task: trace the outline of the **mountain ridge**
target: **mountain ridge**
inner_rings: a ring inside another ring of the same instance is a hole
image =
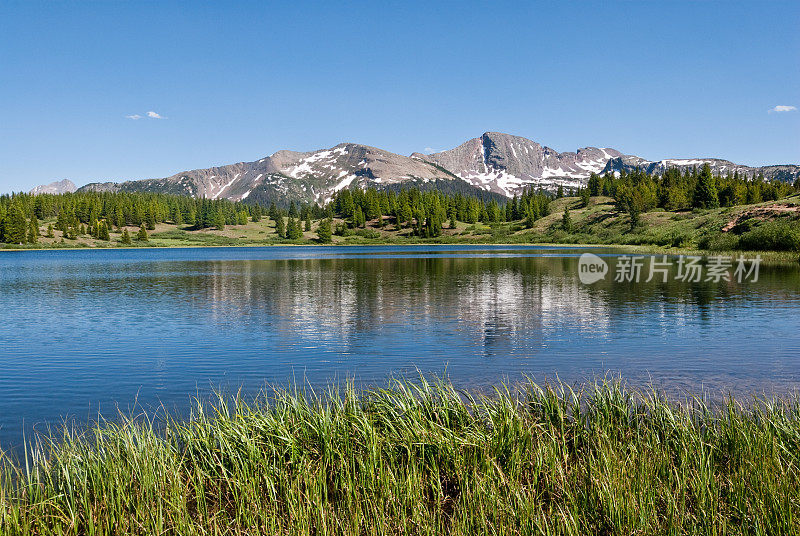
[[[117,182],[95,182],[82,186],[78,191],[140,191],[176,194],[236,201],[266,202],[290,200],[323,204],[342,188],[395,187],[406,185],[437,185],[441,187],[508,197],[519,194],[526,188],[554,190],[559,186],[573,188],[585,185],[591,173],[618,173],[639,168],[656,175],[671,167],[688,168],[708,163],[715,173],[737,172],[751,176],[762,174],[768,179],[791,181],[800,179],[800,165],[786,164],[751,167],[716,158],[667,159],[652,161],[608,147],[582,147],[573,152],[560,152],[527,138],[498,132],[486,132],[451,149],[429,154],[416,152],[406,156],[364,144],[345,142],[330,148],[304,152],[280,150],[258,160],[182,171],[167,177]],[[58,182],[34,188],[31,193],[55,193]]]

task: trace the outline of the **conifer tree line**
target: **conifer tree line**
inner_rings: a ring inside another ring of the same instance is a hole
[[[800,178],[793,184],[780,181],[766,181],[762,175],[749,176],[736,172],[723,175],[713,174],[707,162],[699,171],[696,167],[682,171],[678,168],[669,168],[660,175],[650,175],[638,169],[630,172],[622,171],[618,177],[612,174],[599,175],[591,174],[585,191],[580,192],[583,203],[588,204],[588,197],[601,195],[613,197],[620,209],[630,215],[632,225],[637,225],[641,214],[659,207],[669,211],[726,207],[777,200],[800,191]]]
[[[515,196],[503,205],[493,198],[488,200],[461,194],[448,194],[438,191],[422,191],[416,187],[398,191],[370,188],[339,191],[324,209],[329,216],[336,216],[346,221],[349,228],[365,228],[367,221],[376,220],[380,228],[390,223],[397,229],[410,229],[413,235],[427,238],[440,236],[445,226],[454,228],[457,221],[473,224],[479,222],[487,224],[523,220],[530,226],[538,219],[550,213],[550,196],[528,189],[520,196]],[[341,235],[346,229],[343,224],[335,231]]]
[[[72,239],[85,235],[100,240],[110,240],[112,232],[119,233],[122,244],[130,244],[133,239],[145,241],[158,223],[168,223],[197,230],[211,228],[221,230],[230,225],[245,225],[248,221],[259,222],[263,217],[275,221],[277,235],[284,239],[298,239],[312,229],[312,221],[322,221],[317,226],[319,241],[328,242],[331,234],[368,233],[367,221],[379,226],[393,225],[396,230],[408,230],[412,235],[427,238],[440,236],[445,228],[456,228],[457,222],[493,224],[521,220],[525,226],[532,227],[535,221],[549,214],[553,194],[529,189],[507,201],[438,191],[425,191],[413,187],[397,191],[386,189],[345,189],[336,193],[331,201],[323,206],[290,202],[288,208],[247,203],[164,194],[137,192],[83,192],[35,195],[20,193],[0,196],[0,241],[7,243],[37,243],[42,233],[39,221],[55,219],[55,224],[48,224],[45,236],[55,238],[55,230],[60,231],[63,238]],[[714,175],[707,163],[700,169],[669,168],[662,175],[650,175],[639,169],[619,174],[591,175],[586,188],[566,193],[580,196],[582,206],[588,206],[590,196],[611,196],[621,209],[630,215],[632,225],[636,225],[641,214],[658,207],[668,210],[705,209],[777,200],[800,190],[800,179],[793,184],[738,174]],[[561,223],[564,228],[572,226],[567,214]],[[560,186],[555,198],[564,196],[564,188]],[[129,226],[139,227],[133,234],[124,228]],[[334,227],[333,217],[344,220]]]
[[[243,225],[249,220],[259,221],[263,213],[263,207],[224,200],[197,199],[184,196],[148,193],[136,193],[79,192],[66,194],[45,194],[35,195],[20,193],[0,196],[0,240],[7,243],[34,243],[40,234],[38,221],[56,218],[55,225],[46,232],[52,239],[54,230],[61,231],[64,238],[72,239],[85,235],[101,240],[109,240],[112,229],[120,229],[126,226],[133,226],[153,231],[157,224],[167,222],[197,229],[212,228],[223,229],[225,225]],[[138,237],[147,233],[137,233]]]

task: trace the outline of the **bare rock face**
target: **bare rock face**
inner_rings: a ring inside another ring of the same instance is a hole
[[[60,180],[44,185],[37,186],[29,192],[34,195],[45,194],[56,194],[71,193],[76,191],[76,185],[71,181],[67,179]]]
[[[578,187],[585,183],[591,172],[597,173],[604,169],[608,161],[623,154],[613,149],[584,148],[574,152],[561,153],[528,139],[501,133],[488,132],[479,137],[468,141],[452,150],[427,155],[416,153],[412,156],[435,163],[451,171],[471,184],[484,190],[510,196],[520,193],[526,187],[551,189],[559,185]]]

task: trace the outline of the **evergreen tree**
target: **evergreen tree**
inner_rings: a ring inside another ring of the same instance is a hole
[[[330,243],[332,240],[332,221],[328,218],[324,218],[320,223],[317,229],[318,240],[323,243]]]
[[[292,201],[289,208],[288,215],[291,217],[296,218],[299,216],[296,205],[295,205],[294,201]]]
[[[310,214],[310,210],[309,212],[307,212],[304,224],[304,231],[311,231],[312,226]]]
[[[154,211],[151,206],[146,211],[145,222],[148,230],[154,230],[156,225],[156,220]]]
[[[68,229],[70,224],[69,220],[69,216],[66,209],[62,208],[57,215],[56,225],[56,229],[60,230],[64,234],[68,232]]]
[[[352,216],[355,208],[351,191],[347,189],[340,192],[335,201],[336,210],[344,217],[348,218]]]
[[[411,207],[409,203],[404,200],[399,208],[399,212],[398,227],[401,222],[405,223],[407,227],[411,226],[413,218],[413,212]]]
[[[559,184],[558,188],[557,189],[557,193],[556,198],[560,198],[559,199],[564,197],[564,190],[563,185]]]
[[[149,240],[148,234],[145,225],[146,224],[142,224],[137,234],[137,240],[140,241],[145,241],[145,242]]]
[[[300,222],[291,216],[289,216],[287,226],[287,237],[290,239],[295,240],[303,237],[303,233]]]
[[[594,173],[591,173],[588,182],[587,187],[591,196],[599,196],[603,194],[603,183],[601,177]]]
[[[35,223],[35,217],[31,220],[27,236],[27,242],[33,244],[38,243],[38,227]]]
[[[131,237],[129,233],[127,228],[124,228],[121,235],[120,242],[125,245],[130,245],[132,242]],[[146,230],[145,233],[146,235]]]
[[[499,223],[500,219],[500,210],[498,205],[496,201],[492,200],[489,204],[487,209],[488,219],[488,223]]]
[[[279,215],[276,220],[276,232],[279,238],[285,238],[286,234],[286,230],[283,217]]]
[[[563,230],[569,233],[572,231],[572,223],[569,208],[566,206],[562,218],[562,222],[561,222]]]
[[[534,222],[538,219],[534,210],[534,209],[529,206],[525,207],[525,225],[527,228],[531,228],[534,226]]]
[[[425,216],[421,209],[417,209],[415,216],[416,223],[415,234],[418,236],[424,236],[424,230]]]
[[[584,188],[580,190],[580,196],[582,207],[588,207],[590,200],[590,192],[588,188]]]
[[[107,224],[104,219],[100,224],[98,236],[99,239],[107,241],[110,240],[110,232]]]
[[[371,188],[366,192],[366,208],[364,211],[365,219],[370,221],[378,217],[380,213],[380,200],[377,191]]]
[[[689,207],[690,205],[686,189],[677,185],[673,185],[667,187],[664,193],[661,205],[667,210],[681,210]]]
[[[360,206],[357,206],[353,213],[352,219],[352,223],[353,227],[357,228],[361,227],[365,227],[366,223],[366,219]]]
[[[117,206],[114,212],[114,224],[119,228],[125,226],[125,221],[124,214],[121,207]]]
[[[11,205],[7,214],[4,227],[4,241],[8,243],[17,244],[26,242],[28,231],[28,223],[23,210],[19,204],[15,203]]]
[[[693,201],[694,208],[702,208],[706,209],[719,207],[719,198],[715,179],[707,162],[703,167],[698,177],[698,181],[695,190]]]
[[[225,219],[223,213],[218,211],[214,214],[213,219],[213,225],[216,229],[221,231],[225,229]]]
[[[641,213],[645,210],[643,198],[639,189],[633,186],[625,184],[621,184],[617,189],[615,197],[620,208],[629,214],[630,218],[630,226],[631,230],[638,226]]]
[[[52,223],[49,223],[47,229],[47,238],[53,238],[55,237],[54,233],[54,229]]]

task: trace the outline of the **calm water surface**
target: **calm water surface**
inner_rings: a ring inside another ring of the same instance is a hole
[[[719,282],[617,283],[609,279],[587,286],[578,280],[579,249],[509,246],[300,247],[10,252],[0,253],[0,340],[0,446],[18,445],[23,431],[60,423],[65,416],[81,420],[142,404],[186,408],[191,397],[219,387],[254,392],[268,384],[306,383],[319,386],[350,377],[362,383],[383,385],[392,374],[445,373],[460,386],[485,387],[504,380],[560,378],[573,383],[608,373],[621,374],[633,384],[651,383],[671,391],[794,392],[800,385],[800,266],[762,266],[758,283]],[[619,259],[609,250],[592,250],[612,262]]]

